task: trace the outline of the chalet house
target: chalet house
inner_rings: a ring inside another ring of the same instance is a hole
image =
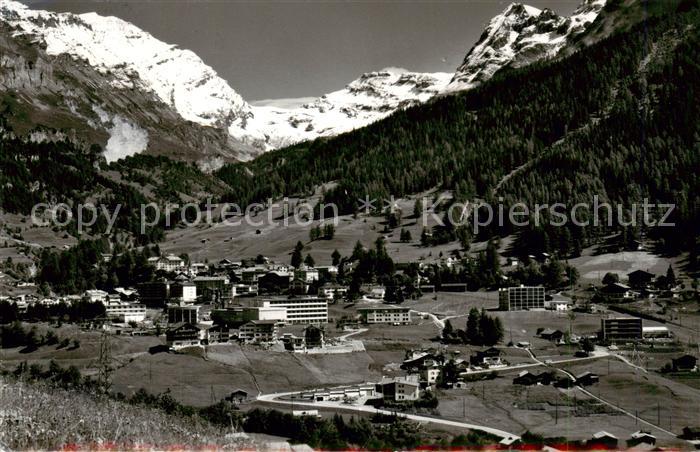
[[[637,270],[632,272],[627,275],[629,284],[632,288],[637,289],[643,289],[650,285],[657,275],[646,271],[641,270]]]
[[[567,311],[571,309],[573,304],[571,301],[567,300],[559,299],[554,299],[556,300],[545,301],[545,309],[556,311]]]
[[[470,356],[470,362],[472,365],[479,366],[487,365],[490,366],[501,366],[505,364],[502,358],[503,354],[503,351],[494,347],[481,351],[477,351],[474,355]]]
[[[441,370],[441,366],[437,362],[430,360],[431,361],[426,361],[419,371],[420,377],[423,382],[427,383],[427,385],[432,385],[436,383],[439,377]]]
[[[550,328],[546,328],[540,332],[539,335],[542,339],[548,340],[554,342],[559,342],[563,340],[564,334],[562,331]]]
[[[228,396],[224,399],[230,402],[239,404],[246,401],[248,398],[248,393],[242,389],[238,389],[234,391]]]
[[[691,355],[685,355],[678,358],[672,360],[672,367],[675,372],[684,371],[693,371],[697,369],[697,358]]]
[[[612,434],[605,431],[599,431],[593,435],[592,439],[587,442],[586,446],[601,446],[607,448],[617,448],[618,442],[618,438]]]
[[[636,293],[632,291],[630,287],[626,285],[619,283],[613,283],[607,285],[600,289],[600,293],[609,301],[632,301],[635,297]]]
[[[538,376],[528,371],[524,370],[519,373],[517,377],[514,377],[513,384],[520,385],[529,386],[537,384],[539,380]]]
[[[151,261],[157,271],[172,272],[184,271],[187,268],[183,259],[175,255],[169,254],[169,255],[155,259],[156,260]]]
[[[363,285],[360,290],[365,294],[366,298],[374,300],[383,300],[386,294],[386,290],[384,286],[368,285]]]
[[[576,384],[583,386],[589,386],[599,382],[599,376],[591,372],[584,372],[576,377]]]
[[[631,435],[630,439],[627,440],[627,447],[629,448],[637,446],[642,444],[651,445],[656,445],[656,437],[649,432],[639,430]]]
[[[318,327],[314,325],[308,325],[304,330],[305,348],[322,348],[324,345],[324,333],[323,329]]]
[[[166,344],[170,347],[175,349],[185,347],[201,345],[208,331],[195,324],[182,322],[172,325],[166,332]]]
[[[682,433],[681,438],[688,440],[694,440],[692,441],[700,440],[700,427],[684,427]]]
[[[422,368],[429,362],[436,362],[440,361],[437,356],[431,353],[424,352],[416,353],[415,352],[402,362],[401,369],[409,371],[418,371]]]
[[[288,272],[280,272],[272,271],[263,275],[258,278],[258,288],[260,293],[276,294],[281,293],[289,288],[291,279],[291,274]]]
[[[285,350],[290,351],[304,350],[305,346],[305,338],[302,336],[297,336],[291,333],[284,333],[281,338],[281,340],[284,344]]]
[[[278,337],[278,326],[279,322],[275,320],[254,320],[244,324],[240,327],[238,336],[239,340],[245,343],[268,343],[275,342]]]
[[[538,375],[532,373],[528,371],[523,371],[518,374],[518,376],[513,380],[513,384],[528,386],[537,384],[548,385],[555,381],[555,376],[553,372],[544,372]]]
[[[208,336],[208,343],[224,343],[228,342],[233,335],[231,329],[225,326],[220,326],[216,325],[209,329]]]

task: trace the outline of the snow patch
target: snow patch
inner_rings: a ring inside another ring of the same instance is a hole
[[[145,151],[148,145],[148,133],[137,125],[118,115],[112,115],[100,107],[93,105],[93,109],[110,135],[104,151],[104,156],[108,163]]]

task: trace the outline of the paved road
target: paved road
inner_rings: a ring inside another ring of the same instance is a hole
[[[396,412],[378,409],[370,406],[345,404],[340,402],[310,402],[279,400],[280,397],[287,397],[298,394],[298,392],[286,392],[261,395],[257,397],[257,401],[277,404],[299,406],[314,408],[323,408],[338,409],[373,414],[377,413],[389,415],[397,414]],[[499,429],[473,424],[433,417],[413,414],[397,413],[402,417],[414,421],[483,431],[499,437],[503,439],[518,439],[519,436]]]
[[[443,330],[445,325],[444,321],[439,319],[435,314],[428,312],[419,311],[415,310],[411,310],[411,312],[416,314],[422,317],[423,316],[428,316],[438,329],[441,331]]]
[[[368,329],[366,328],[360,328],[362,329],[355,330],[343,335],[332,338],[328,338],[342,341],[347,340],[347,338],[352,336],[355,335],[368,331]]]

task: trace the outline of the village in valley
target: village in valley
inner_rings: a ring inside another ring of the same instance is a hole
[[[146,248],[151,255],[142,263],[151,275],[150,280],[109,290],[89,289],[74,295],[41,294],[32,283],[13,279],[4,266],[3,283],[10,295],[0,295],[3,318],[15,321],[3,331],[3,371],[50,362],[77,367],[82,374],[108,381],[111,391],[129,396],[142,389],[155,394],[166,392],[185,405],[204,406],[225,399],[243,412],[259,407],[275,408],[299,416],[325,417],[339,413],[371,417],[398,416],[424,424],[434,431],[479,431],[489,440],[506,446],[548,439],[608,448],[700,445],[700,428],[695,411],[700,398],[698,364],[698,290],[696,281],[677,274],[679,264],[653,256],[640,241],[631,249],[586,249],[579,257],[562,262],[553,254],[509,255],[505,239],[472,245],[472,253],[449,252],[429,253],[412,262],[394,261],[387,250],[396,230],[404,247],[411,240],[400,222],[369,245],[358,240],[348,256],[335,251],[318,265],[307,249],[318,239],[333,244],[334,229],[318,227],[305,245],[300,239],[289,253],[289,261],[263,256],[195,261],[188,256]],[[465,274],[491,274],[494,279],[479,286]],[[104,266],[121,256],[102,254]],[[539,284],[529,284],[531,271],[539,274]]]

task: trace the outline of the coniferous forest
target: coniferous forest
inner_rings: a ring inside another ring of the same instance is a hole
[[[699,10],[687,1],[679,7],[647,19],[644,23],[613,35],[562,60],[537,63],[520,70],[503,70],[482,86],[458,95],[439,98],[428,104],[403,110],[367,127],[330,139],[320,139],[266,154],[251,162],[224,166],[217,175],[232,187],[225,200],[241,203],[287,195],[308,193],[318,184],[334,181],[337,185],[325,194],[325,201],[337,203],[345,214],[354,211],[365,194],[375,198],[413,194],[435,187],[454,190],[456,200],[484,199],[496,205],[502,196],[505,206],[521,201],[529,205],[562,202],[570,206],[579,202],[591,203],[595,194],[604,202],[627,206],[648,199],[650,203],[673,203],[677,206],[670,218],[678,226],[649,231],[669,254],[690,248],[692,262],[697,266],[698,200],[700,157],[700,134],[698,116],[700,105]],[[573,227],[565,233],[585,237],[597,232]],[[485,231],[485,235],[512,232],[509,226]],[[553,235],[545,226],[544,235]],[[522,234],[538,234],[529,230]]]

